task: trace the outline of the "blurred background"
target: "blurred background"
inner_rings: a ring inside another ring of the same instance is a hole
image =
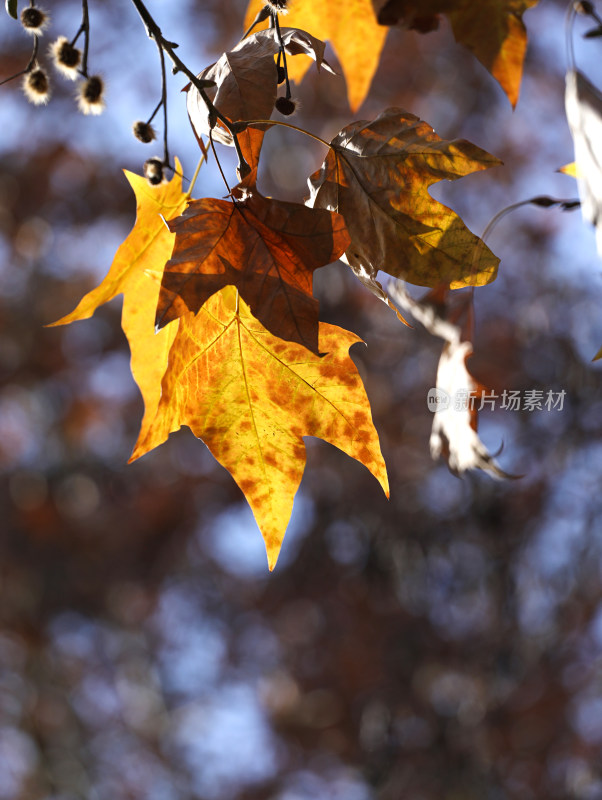
[[[602,280],[593,231],[574,213],[524,207],[499,223],[488,243],[502,261],[497,282],[476,292],[477,326],[472,372],[491,389],[566,391],[563,410],[482,412],[481,436],[506,470],[525,477],[504,483],[479,473],[459,479],[430,457],[427,391],[433,385],[441,344],[420,329],[406,329],[338,263],[315,273],[323,320],[355,330],[368,344],[352,350],[367,387],[390,476],[390,502],[364,467],[323,442],[307,438],[308,463],[277,569],[269,575],[261,536],[236,484],[186,428],[132,466],[126,466],[142,415],[142,400],[131,377],[118,299],[87,320],[61,329],[43,327],[71,310],[83,294],[101,280],[134,220],[135,202],[121,168],[140,172],[144,159],[161,152],[132,138],[131,123],[148,117],[161,95],[157,51],[128,2],[91,3],[90,68],[107,78],[107,111],[98,119],[77,114],[72,85],[53,73],[53,96],[47,108],[28,105],[17,80],[0,88],[0,800],[485,800],[602,797],[602,364],[590,362],[602,344]],[[524,17],[531,35],[521,96],[515,113],[497,84],[468,52],[455,44],[447,21],[428,36],[391,29],[369,99],[354,117],[346,105],[343,78],[311,71],[297,91],[303,108],[294,121],[329,140],[343,126],[395,104],[421,116],[444,138],[465,137],[504,160],[504,166],[430,190],[454,208],[477,234],[502,207],[537,194],[577,197],[574,180],[555,171],[574,157],[564,110],[564,4],[544,0]],[[240,0],[149,1],[148,6],[189,67],[198,72],[235,44],[241,34],[244,5]],[[274,128],[267,134],[259,185],[266,194],[302,201],[307,179],[326,155],[319,144],[294,132]],[[191,177],[199,150],[187,121],[181,75],[169,83],[170,147]],[[32,41],[6,14],[0,21],[0,72],[7,77],[27,64]],[[578,64],[594,83],[602,85],[600,40],[582,40],[587,24],[579,18],[575,40]],[[73,36],[79,25],[79,6],[74,2],[56,4],[41,52],[59,35]],[[196,184],[195,196],[224,196],[225,190],[212,158]],[[234,175],[229,151],[222,163]]]

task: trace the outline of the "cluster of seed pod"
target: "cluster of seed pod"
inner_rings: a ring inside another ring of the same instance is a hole
[[[61,35],[50,45],[49,55],[56,70],[67,79],[76,80],[83,78],[78,87],[77,98],[78,109],[83,113],[96,115],[102,113],[105,105],[104,98],[104,82],[100,75],[87,75],[87,71],[82,70],[82,51],[75,46],[75,40],[71,41]],[[20,19],[23,29],[36,38],[36,45],[32,59],[25,72],[22,86],[27,99],[35,105],[47,104],[51,95],[51,83],[47,72],[39,63],[37,59],[37,39],[42,36],[49,24],[50,18],[46,11],[32,4],[21,12]]]

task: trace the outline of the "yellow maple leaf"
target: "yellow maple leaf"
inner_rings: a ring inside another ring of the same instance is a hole
[[[361,340],[356,335],[332,325],[320,323],[320,350],[327,355],[316,356],[301,345],[276,338],[258,322],[232,286],[227,286],[208,300],[197,315],[182,317],[170,354],[169,365],[164,376],[158,412],[144,440],[139,440],[131,461],[165,441],[171,432],[186,424],[206,444],[218,461],[230,472],[248,500],[264,538],[270,571],[275,566],[305,465],[304,435],[320,437],[364,464],[373,473],[388,496],[386,469],[362,380],[348,352],[351,345]]]
[[[166,368],[169,351],[177,330],[178,322],[174,321],[155,334],[155,314],[163,269],[172,252],[175,237],[163,222],[182,213],[190,197],[182,192],[181,166],[176,158],[176,173],[169,183],[151,186],[144,177],[125,171],[125,175],[135,193],[137,205],[137,217],[133,229],[118,249],[108,273],[100,285],[85,295],[74,311],[52,324],[61,325],[91,317],[98,307],[123,292],[122,325],[130,346],[132,372],[144,399],[145,409],[140,435],[144,436],[154,416],[159,402],[161,379]]]
[[[327,4],[313,0],[291,0],[288,14],[283,21],[288,28],[300,28],[321,39],[330,41],[342,67],[347,84],[348,98],[352,111],[357,110],[365,99],[378,66],[388,29],[378,24],[371,0],[330,0]],[[289,59],[289,77],[300,83],[311,63],[308,59]],[[252,24],[257,14],[265,4],[262,0],[250,0],[245,19],[245,29]],[[266,27],[266,22],[258,27]]]

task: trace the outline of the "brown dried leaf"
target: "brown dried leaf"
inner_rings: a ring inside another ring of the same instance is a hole
[[[309,178],[311,196],[307,204],[342,213],[351,237],[351,246],[346,252],[346,259],[355,273],[365,284],[376,283],[376,274],[380,270],[418,285],[435,286],[444,282],[455,288],[467,285],[483,285],[495,279],[499,260],[464,224],[454,212],[431,197],[427,188],[440,179],[454,180],[470,173],[501,164],[499,160],[465,140],[442,141],[430,126],[412,114],[391,107],[372,122],[360,121],[347,126],[330,143],[331,148],[321,169]]]
[[[323,40],[330,41],[343,69],[347,85],[349,103],[352,110],[356,111],[365,99],[378,66],[382,49],[388,31],[378,24],[371,0],[330,0],[326,3],[313,0],[290,0],[287,19],[291,27],[313,32]],[[245,29],[251,24],[264,4],[264,0],[250,0],[245,17]],[[301,81],[307,69],[307,65],[302,62],[290,66],[289,74],[294,81]]]

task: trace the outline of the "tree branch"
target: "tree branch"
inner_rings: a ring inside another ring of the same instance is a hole
[[[210,119],[219,120],[231,134],[239,162],[239,171],[243,174],[250,169],[242,153],[238,139],[233,127],[233,123],[217,109],[206,93],[206,84],[194,74],[174,52],[178,45],[165,39],[159,27],[144,4],[143,0],[131,0],[134,5],[146,27],[148,36],[156,41],[159,47],[168,55],[175,67],[174,73],[180,71],[184,73],[200,94],[208,109]]]

